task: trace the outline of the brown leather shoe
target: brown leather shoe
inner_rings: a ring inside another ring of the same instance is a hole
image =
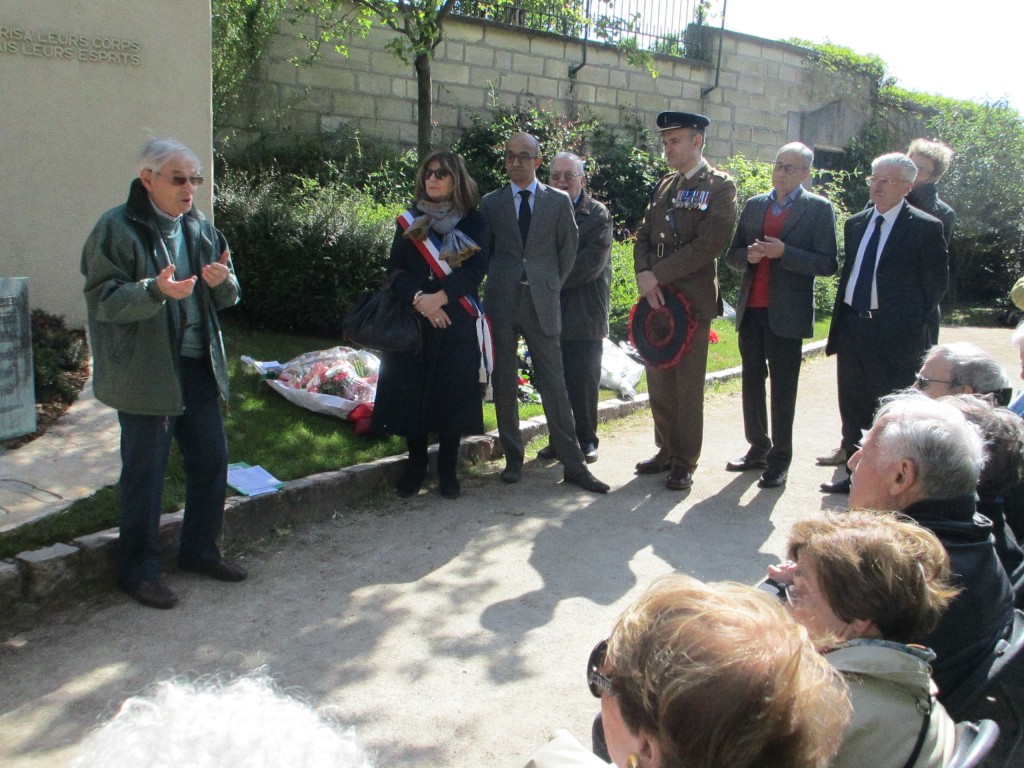
[[[129,585],[122,585],[121,589],[140,603],[145,606],[164,610],[171,609],[178,605],[178,597],[160,580],[153,581],[142,581]]]
[[[198,573],[220,581],[231,582],[241,582],[247,578],[247,572],[238,563],[223,558],[213,561],[195,562],[179,561],[179,570]]]
[[[599,480],[585,468],[581,474],[575,474],[565,473],[563,479],[565,483],[576,485],[585,490],[596,493],[605,494],[610,490],[610,486]]]
[[[846,463],[849,458],[845,449],[841,446],[833,452],[816,458],[816,464],[820,466],[840,466]]]
[[[693,482],[691,471],[682,467],[675,467],[671,469],[666,480],[666,488],[673,490],[687,490],[692,486]]]
[[[669,460],[663,459],[658,456],[648,459],[637,463],[635,467],[635,474],[642,475],[659,474],[667,471],[671,469],[671,465]]]

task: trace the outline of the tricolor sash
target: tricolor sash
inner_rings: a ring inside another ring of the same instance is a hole
[[[490,322],[477,300],[473,296],[464,295],[457,301],[475,321],[476,329],[481,356],[479,375],[479,381],[486,384],[490,389],[490,375],[493,369],[493,343]],[[437,278],[442,279],[452,273],[452,267],[439,257],[441,240],[436,233],[428,229],[426,240],[408,238],[422,255],[431,271]],[[396,218],[404,233],[417,217],[411,210],[407,210]]]

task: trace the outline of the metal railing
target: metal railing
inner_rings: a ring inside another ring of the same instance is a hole
[[[452,12],[460,16],[485,20],[592,41],[615,43],[630,42],[640,49],[672,56],[702,58],[701,35],[687,37],[690,24],[705,25],[712,23],[709,0],[616,0],[612,3],[601,0],[578,0],[568,3],[551,0],[498,0],[494,2],[482,2],[478,0],[458,0]]]

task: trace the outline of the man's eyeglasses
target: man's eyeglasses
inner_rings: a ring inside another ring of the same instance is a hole
[[[577,173],[571,172],[560,173],[558,172],[554,172],[550,174],[550,180],[556,182],[563,180],[563,179],[567,181],[582,175]]]
[[[167,179],[170,184],[179,187],[183,186],[187,183],[197,187],[202,185],[205,181],[205,177],[201,175],[195,175],[187,176],[175,174],[168,175],[157,171],[153,171],[154,175]]]
[[[773,165],[774,169],[782,172],[787,175],[808,170],[808,167],[798,165],[794,165],[778,162],[774,162]]]
[[[608,645],[606,640],[602,640],[595,646],[590,655],[587,665],[587,683],[590,691],[595,698],[600,698],[602,693],[611,694],[613,684],[611,679],[599,671],[605,660]]]
[[[887,187],[894,184],[907,184],[908,182],[902,179],[890,179],[874,176],[868,176],[865,180],[867,186],[871,186],[877,183],[878,184],[883,187]]]
[[[511,164],[517,162],[524,164],[526,164],[538,157],[538,155],[533,155],[526,152],[515,153],[511,152],[505,152],[503,156],[505,162]]]
[[[447,178],[451,175],[449,171],[442,167],[433,169],[427,168],[424,172],[424,181],[430,180],[432,176],[438,180],[443,180]]]
[[[943,380],[939,380],[918,375],[915,378],[916,385],[919,389],[924,390],[932,383],[952,385],[952,381]]]

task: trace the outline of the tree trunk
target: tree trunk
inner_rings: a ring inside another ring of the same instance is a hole
[[[418,157],[422,161],[431,150],[432,122],[432,83],[430,55],[426,53],[418,53],[415,57],[414,63],[417,79],[417,147]]]

